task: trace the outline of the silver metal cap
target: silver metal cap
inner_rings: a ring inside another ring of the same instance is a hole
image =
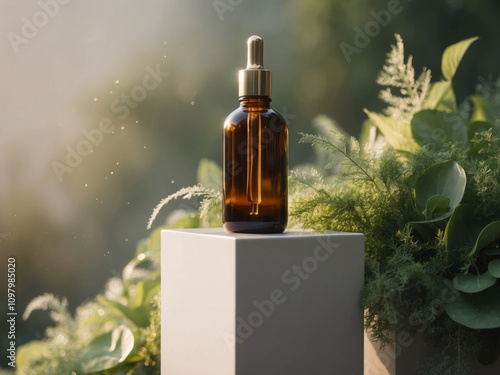
[[[247,65],[245,69],[239,71],[239,96],[271,96],[271,71],[264,69],[263,62],[263,47],[264,43],[261,37],[254,35],[249,38],[247,42],[248,48],[247,61]]]

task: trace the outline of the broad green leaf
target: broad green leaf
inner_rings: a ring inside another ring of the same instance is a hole
[[[454,161],[445,161],[434,165],[425,170],[423,174],[417,179],[415,187],[416,206],[420,214],[426,210],[429,199],[437,195],[443,195],[449,199],[449,211],[443,214],[442,219],[450,216],[453,210],[460,202],[463,196],[465,190],[466,180],[465,172],[461,166]]]
[[[449,212],[450,210],[450,199],[446,196],[441,194],[437,194],[432,196],[428,199],[426,204],[426,208],[423,212],[427,219],[433,219]]]
[[[467,294],[461,294],[454,298],[452,302],[445,304],[445,309],[450,318],[456,322],[472,329],[490,329],[500,327],[500,287],[493,286],[479,293]]]
[[[134,347],[134,336],[131,330],[122,324],[112,331],[96,337],[87,347],[82,359],[82,368],[87,373],[99,372],[111,369],[124,362],[132,351]]]
[[[467,39],[449,46],[445,50],[442,57],[441,69],[444,77],[448,82],[452,80],[461,61],[465,53],[469,47],[478,37],[473,37],[468,39]]]
[[[102,305],[111,307],[113,309],[118,313],[139,327],[146,327],[150,324],[151,307],[148,305],[143,305],[136,308],[132,308],[116,301],[106,299],[102,296],[97,296],[97,299]]]
[[[412,138],[410,125],[377,113],[365,110],[365,112],[369,118],[382,134],[389,145],[398,150],[413,152],[419,149],[419,147]]]
[[[491,244],[495,241],[500,240],[500,221],[496,221],[489,224],[483,228],[478,237],[472,250],[471,255]]]
[[[222,190],[222,171],[220,167],[216,162],[204,158],[200,160],[197,171],[197,182],[205,187],[210,188],[217,190]]]
[[[474,204],[461,204],[456,206],[445,228],[444,239],[445,246],[448,252],[449,263],[453,263],[457,259],[458,255],[457,250],[469,246],[472,248],[479,234],[483,228],[483,224],[475,217]]]
[[[137,309],[144,305],[149,306],[150,302],[160,289],[160,282],[159,277],[155,279],[146,279],[138,283],[135,287],[134,295],[131,301],[131,305],[133,309]]]
[[[479,275],[468,274],[470,273],[465,274],[461,273],[456,275],[453,279],[453,285],[456,290],[466,293],[476,293],[484,290],[492,286],[496,283],[497,279],[496,277],[491,275],[488,271],[484,273]]]
[[[437,150],[441,149],[445,143],[452,142],[467,142],[467,136],[466,123],[460,114],[456,112],[451,113],[435,110],[421,110],[414,115],[411,121],[411,130],[414,140],[421,146],[430,146]]]
[[[441,110],[445,112],[455,112],[457,108],[456,105],[456,100],[455,96],[451,82],[447,81],[439,81],[432,84],[428,94],[426,98],[422,107],[424,109],[430,109]]]
[[[490,261],[488,265],[488,272],[493,276],[497,278],[500,278],[500,259],[497,259]]]
[[[150,277],[152,272],[156,271],[151,269],[151,264],[154,264],[154,262],[158,262],[160,254],[155,251],[148,251],[148,252],[139,254],[128,263],[124,268],[122,272],[122,278],[126,289],[129,285],[137,283],[142,280]]]

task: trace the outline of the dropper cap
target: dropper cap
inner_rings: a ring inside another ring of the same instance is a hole
[[[248,48],[247,61],[247,65],[245,69],[239,71],[239,96],[271,96],[271,71],[264,69],[263,62],[263,47],[264,43],[261,37],[254,35],[249,38],[247,42]]]

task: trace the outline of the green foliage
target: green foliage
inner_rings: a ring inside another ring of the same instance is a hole
[[[415,184],[415,202],[417,210],[421,212],[424,220],[422,223],[428,223],[442,220],[450,216],[455,208],[463,198],[466,184],[466,177],[465,172],[459,164],[452,160],[448,160],[433,165],[424,171],[422,175],[417,180]]]
[[[462,293],[451,303],[445,305],[447,314],[455,321],[464,326],[475,329],[491,329],[500,327],[500,319],[499,315],[500,307],[500,287],[491,287],[478,293],[471,293],[476,290],[470,290],[469,293]],[[488,285],[492,286],[488,279]],[[485,275],[489,275],[487,272]]]
[[[222,174],[221,168],[214,162],[202,159],[197,172],[199,184],[189,187],[183,188],[175,193],[170,195],[162,200],[155,208],[148,222],[147,228],[150,229],[161,208],[177,198],[187,199],[191,199],[195,197],[203,197],[199,209],[199,218],[206,221],[203,223],[197,221],[195,226],[200,226],[203,224],[210,226],[218,225],[220,221],[220,216],[222,200],[221,188]],[[193,220],[197,215],[192,212],[181,211],[178,220],[186,219],[186,215],[192,215]]]
[[[350,147],[355,141],[334,130],[328,136],[303,134],[301,142],[322,148],[339,157],[334,174],[317,175],[321,165],[308,175],[307,170],[292,174],[291,218],[293,223],[320,231],[331,230],[364,232],[366,240],[366,263],[365,286],[362,297],[366,312],[365,323],[373,339],[383,344],[391,342],[388,332],[401,331],[421,334],[441,353],[423,373],[448,373],[466,374],[473,359],[490,364],[500,353],[500,345],[495,344],[500,338],[500,295],[500,220],[500,115],[499,84],[481,88],[464,104],[457,106],[452,84],[459,62],[475,37],[451,46],[443,54],[442,66],[444,81],[435,82],[428,91],[428,70],[415,80],[411,57],[405,63],[401,38],[397,37],[397,45],[393,46],[378,80],[380,84],[400,90],[383,89],[381,97],[389,106],[383,113],[365,111],[369,119],[364,128],[362,148]]]
[[[159,302],[160,294],[160,267],[159,263],[160,251],[159,234],[162,228],[157,228],[149,238],[138,243],[136,257],[125,267],[121,278],[116,277],[109,280],[103,293],[77,309],[74,316],[69,313],[67,302],[49,294],[35,298],[27,307],[23,317],[26,319],[37,310],[47,310],[56,326],[47,328],[45,339],[31,342],[20,347],[18,353],[18,371],[19,375],[74,374],[160,374],[160,334]]]
[[[473,37],[454,44],[446,48],[443,54],[441,68],[444,78],[448,81],[452,81],[453,77],[454,77],[458,67],[465,53],[469,47],[471,43],[478,39],[477,37]]]
[[[201,216],[193,209],[182,209],[172,212],[166,220],[166,226],[157,227],[147,239],[143,239],[137,244],[136,255],[124,268],[120,277],[111,278],[102,293],[93,300],[78,307],[74,316],[69,313],[67,301],[48,294],[35,298],[27,307],[23,316],[26,320],[36,310],[48,311],[56,326],[47,328],[45,339],[31,342],[20,347],[18,351],[18,374],[23,375],[55,375],[82,374],[123,375],[160,374],[160,332],[161,328],[160,299],[160,240],[161,230],[167,227],[191,227],[214,224],[220,221],[221,194],[219,193],[221,180],[221,170],[213,161],[201,160],[198,172],[199,184],[182,190],[163,200],[154,212],[151,222],[164,204],[179,197],[186,198],[203,197],[199,209]]]
[[[366,311],[365,325],[372,338],[382,344],[390,343],[392,331],[420,334],[435,347],[437,354],[420,367],[423,374],[470,374],[470,364],[476,359],[485,364],[494,363],[500,352],[500,171],[500,81],[490,86],[480,86],[465,104],[457,106],[452,84],[461,59],[475,37],[451,46],[443,53],[442,66],[444,80],[430,84],[430,71],[426,70],[416,79],[411,56],[405,62],[403,41],[398,35],[377,82],[385,87],[380,96],[389,106],[381,113],[368,111],[360,140],[347,135],[329,118],[320,115],[312,122],[318,134],[302,134],[300,142],[311,145],[317,153],[317,164],[296,169],[290,173],[290,222],[292,226],[322,231],[331,230],[365,233],[365,285],[361,296]],[[74,317],[68,313],[66,302],[49,295],[38,297],[27,307],[26,317],[36,310],[50,310],[56,326],[47,329],[45,340],[32,342],[20,348],[18,354],[20,374],[159,374],[160,345],[159,240],[161,227],[138,244],[137,255],[125,268],[120,278],[110,279],[102,295],[78,308]],[[149,222],[149,228],[163,206],[176,199],[201,198],[198,209],[175,210],[166,221],[169,227],[220,226],[221,197],[221,171],[215,162],[201,160],[198,172],[198,184],[180,190],[161,201],[155,209]]]

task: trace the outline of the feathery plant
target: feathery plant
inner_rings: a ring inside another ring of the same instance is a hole
[[[393,45],[389,54],[376,82],[385,88],[381,90],[379,97],[388,105],[384,110],[384,114],[394,119],[408,123],[416,112],[420,110],[427,95],[430,86],[431,74],[430,70],[424,69],[417,79],[415,76],[415,71],[413,65],[413,57],[409,56],[405,64],[404,47],[403,41],[400,35],[396,34],[396,45]]]
[[[393,341],[389,333],[395,331],[421,335],[436,348],[437,356],[422,364],[422,374],[470,374],[470,365],[477,359],[484,364],[496,362],[500,349],[500,116],[500,82],[481,88],[462,105],[456,103],[452,82],[462,57],[475,37],[446,48],[442,60],[443,80],[430,84],[430,71],[424,70],[416,79],[411,57],[405,61],[403,43],[400,37],[396,35],[396,45],[392,47],[377,82],[383,86],[380,97],[388,105],[382,114],[365,110],[368,116],[360,138],[360,146],[332,125],[328,136],[303,134],[301,141],[340,157],[340,162],[325,165],[323,176],[302,172],[292,173],[293,187],[291,216],[294,223],[318,230],[337,230],[363,232],[366,239],[366,262],[365,285],[362,296],[365,312],[365,324],[373,339],[383,345]]]
[[[222,172],[220,168],[215,162],[204,159],[202,159],[199,165],[197,174],[198,184],[189,187],[183,188],[161,200],[159,204],[155,207],[147,225],[147,229],[151,229],[153,223],[162,208],[170,202],[179,198],[186,199],[191,199],[195,197],[201,197],[200,205],[198,210],[201,221],[197,221],[198,226],[204,225],[213,226],[218,226],[220,221],[220,214],[222,202],[221,184],[222,178]],[[196,213],[187,210],[182,210],[177,213],[189,221],[188,215],[195,219]],[[192,222],[189,226],[194,226]]]

